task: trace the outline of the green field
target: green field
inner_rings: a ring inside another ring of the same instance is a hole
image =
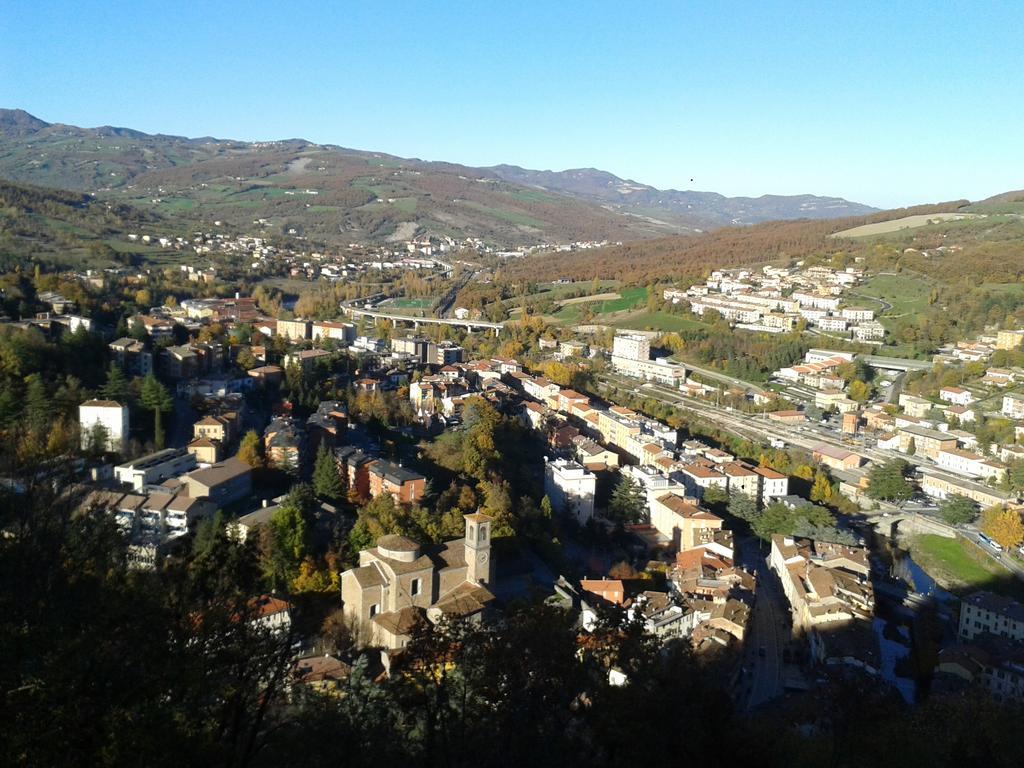
[[[1024,584],[972,543],[961,538],[951,539],[935,535],[918,535],[911,542],[911,552],[915,562],[944,588],[955,593],[965,594],[982,588],[1019,599],[1024,595]]]
[[[646,311],[611,323],[612,326],[616,328],[646,330],[655,330],[667,332],[675,332],[687,330],[705,329],[711,326],[700,321],[687,317],[674,315],[659,311],[651,313]]]
[[[863,225],[839,232],[829,236],[836,238],[848,237],[853,238],[883,235],[926,226],[935,223],[964,220],[976,218],[977,214],[954,212],[913,215],[892,220]]]
[[[905,323],[914,321],[917,314],[927,309],[932,287],[925,279],[914,275],[902,274],[878,274],[868,280],[849,294],[849,302],[858,304],[863,303],[870,304],[869,298],[875,299],[874,306],[882,312],[877,318],[891,333],[902,327]]]
[[[554,315],[557,320],[563,322],[578,322],[580,318],[583,307],[587,307],[596,315],[608,314],[632,309],[638,304],[646,301],[647,289],[642,287],[625,288],[618,290],[619,298],[603,300],[591,303],[583,302],[567,305],[558,310]]]
[[[391,308],[402,309],[430,309],[434,300],[430,298],[397,298],[389,301],[386,305]]]

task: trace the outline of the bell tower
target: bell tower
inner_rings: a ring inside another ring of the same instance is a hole
[[[492,584],[493,578],[493,562],[491,558],[491,532],[492,518],[484,514],[478,512],[464,516],[466,526],[465,531],[465,557],[467,565],[467,573],[466,578],[468,582],[486,585]]]

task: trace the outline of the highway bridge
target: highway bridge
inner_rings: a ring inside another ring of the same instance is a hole
[[[470,331],[484,329],[492,331],[497,336],[504,327],[504,323],[469,319],[459,319],[428,317],[417,317],[378,311],[349,305],[342,308],[353,320],[362,317],[368,317],[375,320],[384,319],[397,323],[409,323],[418,329],[423,324],[447,325],[465,328]]]
[[[929,361],[913,360],[901,358],[896,358],[872,355],[861,355],[859,359],[861,359],[868,365],[874,368],[906,372],[913,371],[929,370],[933,367],[933,363]]]

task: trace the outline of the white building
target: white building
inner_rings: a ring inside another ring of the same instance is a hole
[[[556,512],[565,512],[569,507],[579,523],[584,524],[593,517],[596,488],[596,476],[580,464],[571,460],[561,459],[545,460],[545,474],[544,491]]]
[[[970,405],[974,401],[974,397],[970,391],[960,387],[942,387],[939,392],[939,396],[942,401],[964,406]]]
[[[641,361],[647,361],[650,357],[650,342],[648,338],[640,334],[622,334],[614,337],[612,357],[620,357],[628,360]]]
[[[115,467],[113,473],[119,482],[130,485],[137,490],[144,490],[146,486],[159,484],[170,478],[178,476],[197,468],[196,456],[183,448],[171,448],[162,450]]]
[[[1024,419],[1024,395],[1012,393],[1003,396],[1002,407],[1001,411],[1003,415],[1013,419]]]
[[[79,420],[81,439],[81,445],[83,449],[89,448],[94,433],[98,424],[104,431],[105,435],[103,449],[109,451],[121,451],[129,432],[129,411],[128,407],[111,400],[89,400],[79,405]]]

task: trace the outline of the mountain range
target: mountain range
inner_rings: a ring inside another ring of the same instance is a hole
[[[302,139],[262,142],[171,136],[109,126],[86,128],[44,121],[22,110],[1,109],[0,114],[0,178],[90,194],[99,199],[131,205],[164,217],[207,227],[216,221],[250,230],[254,223],[273,231],[331,243],[400,241],[422,234],[481,238],[491,243],[508,246],[579,240],[630,241],[782,219],[832,219],[868,214],[877,209],[838,198],[809,195],[732,198],[709,192],[662,190],[595,169],[536,171],[509,165],[479,168],[312,143]]]

